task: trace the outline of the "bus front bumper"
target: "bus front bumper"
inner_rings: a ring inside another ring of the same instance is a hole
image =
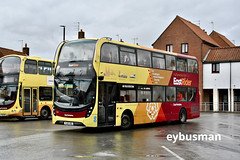
[[[65,125],[74,126],[85,126],[83,123],[79,122],[63,121],[56,121],[55,124]]]

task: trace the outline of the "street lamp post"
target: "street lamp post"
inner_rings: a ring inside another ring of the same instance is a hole
[[[63,25],[61,25],[59,26],[63,28],[63,41],[65,41],[65,27],[67,26]]]

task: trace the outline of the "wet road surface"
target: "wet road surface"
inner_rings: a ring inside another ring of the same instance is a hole
[[[64,159],[62,160],[87,159],[100,160],[104,159],[108,160],[117,159],[121,160],[124,159],[168,159],[173,160],[182,159],[195,159],[199,160],[206,159],[227,159],[238,160],[240,156],[240,114],[226,113],[201,113],[201,117],[193,120],[188,120],[187,124],[163,123],[137,126],[133,129],[124,131],[118,128],[87,129],[80,127],[72,126],[52,125],[51,120],[28,119],[24,121],[13,120],[0,120],[0,160],[21,160]],[[214,141],[212,140],[196,140],[192,136],[201,134],[211,135],[221,135],[221,140]],[[175,143],[166,138],[169,134],[176,137],[179,133],[183,135],[191,135],[192,139],[184,140],[177,138]]]

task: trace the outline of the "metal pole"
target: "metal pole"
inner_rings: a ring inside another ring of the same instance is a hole
[[[63,28],[63,41],[65,41],[65,27],[67,26],[63,25],[61,25],[59,26]]]

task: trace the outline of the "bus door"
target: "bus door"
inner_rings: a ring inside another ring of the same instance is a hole
[[[23,101],[24,112],[24,116],[31,115],[36,115],[38,114],[37,109],[37,88],[24,88],[23,93],[23,99],[22,103]]]
[[[116,83],[103,83],[101,82],[99,86],[99,96],[98,113],[98,125],[101,126],[111,125],[112,127],[115,123],[116,111],[116,107],[117,87]]]

